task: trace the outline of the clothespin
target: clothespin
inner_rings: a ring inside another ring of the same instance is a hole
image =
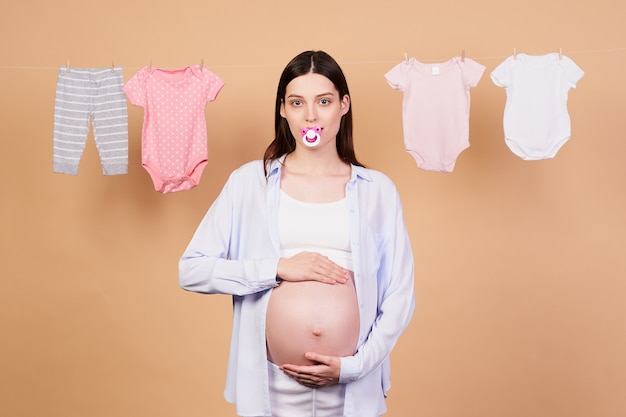
[[[151,60],[149,62],[148,69],[149,73],[152,69],[152,65]]]
[[[68,60],[66,64],[66,72],[69,73],[70,71],[70,61]]]
[[[464,62],[465,62],[465,50],[463,49],[461,53],[461,61]]]
[[[559,58],[561,61],[562,57],[562,48],[559,48]]]
[[[517,52],[516,48],[513,48],[514,52],[513,55],[515,60],[516,58],[517,60]]]
[[[204,68],[204,61],[205,60],[201,59],[200,68],[201,72]]]
[[[114,73],[115,71],[114,62],[115,61],[111,60],[111,72]]]
[[[408,60],[408,56],[406,52],[404,54],[404,59],[405,63],[409,64],[407,63],[409,62]]]

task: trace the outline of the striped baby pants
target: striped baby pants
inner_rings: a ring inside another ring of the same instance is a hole
[[[53,168],[54,172],[77,175],[79,165],[86,143],[91,118],[94,138],[102,166],[103,175],[127,174],[128,170],[128,119],[126,97],[122,89],[124,82],[121,67],[97,68],[68,68],[61,66],[58,77],[55,102]]]

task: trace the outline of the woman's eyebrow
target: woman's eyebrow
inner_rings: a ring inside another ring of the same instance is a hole
[[[335,94],[331,92],[326,92],[324,93],[323,93],[316,95],[316,99],[317,98],[325,96],[332,96]],[[298,94],[292,94],[294,93],[287,95],[287,98],[302,98],[304,97]]]

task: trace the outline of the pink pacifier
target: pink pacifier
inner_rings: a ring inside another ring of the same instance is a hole
[[[320,134],[322,130],[322,128],[318,126],[315,126],[311,128],[305,128],[301,129],[301,133],[303,142],[306,146],[313,147],[320,143],[321,138]]]

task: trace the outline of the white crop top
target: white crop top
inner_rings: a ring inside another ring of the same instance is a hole
[[[278,214],[278,225],[281,248],[281,256],[287,258],[304,251],[320,253],[339,265],[352,271],[352,257],[350,243],[347,202],[345,198],[332,203],[309,203],[296,200],[281,190]]]

